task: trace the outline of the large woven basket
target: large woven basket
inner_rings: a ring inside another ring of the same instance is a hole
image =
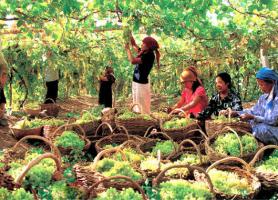
[[[90,115],[92,120],[88,122],[80,124],[79,124],[85,132],[87,136],[89,136],[94,135],[97,129],[101,123],[101,120],[95,120],[95,119],[90,112],[86,111],[83,111],[83,113],[85,112],[89,114]],[[79,133],[80,133],[80,129],[77,128],[75,127],[74,126],[73,130]]]
[[[185,139],[187,140],[182,141],[179,145],[177,149],[177,152],[168,156],[168,159],[174,162],[175,161],[179,160],[179,159],[184,153],[197,154],[200,160],[200,162],[199,164],[195,164],[195,166],[204,166],[208,164],[208,163],[204,158],[205,155],[202,155],[201,151],[198,145],[193,141],[189,139]],[[187,146],[184,146],[187,144],[194,146],[191,148]]]
[[[255,168],[253,168],[252,171],[254,171],[255,175],[258,177],[261,182],[264,189],[269,190],[278,190],[278,171],[277,173],[265,172],[259,171]],[[250,164],[250,166],[254,167],[255,164],[259,157],[263,154],[265,150],[270,149],[278,149],[278,146],[276,145],[269,145],[260,149],[254,157],[252,161],[248,164]]]
[[[141,195],[143,200],[147,200],[148,199],[144,191],[140,186],[140,185],[133,181],[133,180],[126,176],[111,176],[113,177],[105,178],[103,179],[94,184],[89,188],[87,192],[87,197],[85,197],[89,199],[94,198],[98,197],[97,196],[97,191],[95,191],[96,187],[97,189],[99,185],[102,184],[108,186],[106,185],[110,185],[112,186],[119,183],[119,181],[117,182],[111,181],[117,179],[123,180],[133,186],[131,187],[134,189],[135,189],[140,192]]]
[[[193,138],[196,133],[194,132],[190,132],[191,130],[198,129],[199,127],[197,123],[198,122],[194,122],[190,124],[185,127],[178,128],[168,129],[163,128],[163,123],[161,120],[160,125],[160,127],[161,131],[165,133],[175,141],[182,141],[186,139],[190,139],[192,136]]]
[[[19,129],[13,128],[11,127],[10,129],[12,134],[18,139],[20,139],[26,136],[35,135],[40,136],[42,133],[43,128],[42,126],[40,127],[29,129]]]
[[[62,175],[63,171],[62,172],[61,162],[54,154],[50,153],[47,153],[43,154],[30,161],[28,164],[21,173],[16,177],[15,182],[18,185],[22,185],[23,180],[26,175],[31,169],[31,168],[37,164],[42,160],[48,158],[50,158],[54,160],[56,165],[56,171],[53,173],[52,178],[53,180],[57,180],[57,181],[62,179]]]
[[[128,132],[125,132],[125,134],[122,133],[118,134],[114,134],[106,136],[98,140],[95,144],[95,148],[98,153],[102,151],[103,150],[105,145],[114,144],[120,145],[127,141],[132,140],[140,144],[146,140],[141,139],[141,138],[134,135],[129,135]],[[124,128],[123,130],[125,130]]]
[[[161,182],[171,180],[165,176],[166,172],[174,168],[185,168],[189,170],[191,172],[197,171],[203,174],[204,174],[205,177],[207,181],[206,182],[208,183],[208,187],[210,191],[213,195],[214,196],[215,194],[211,180],[209,176],[203,168],[196,166],[192,166],[185,164],[175,164],[166,168],[159,173],[156,178],[153,179],[152,182],[153,187],[159,187],[159,185]],[[196,180],[191,180],[188,182],[196,182]],[[186,180],[188,178],[186,177],[182,179]]]
[[[139,118],[123,119],[119,119],[116,115],[115,122],[116,126],[121,126],[125,127],[128,131],[129,134],[134,135],[138,135],[143,136],[145,132],[150,126],[154,126],[157,127],[158,125],[158,121],[155,119],[153,119],[149,120],[138,117]],[[133,104],[134,105],[130,108],[132,109],[135,106],[138,104]]]
[[[228,131],[233,133],[237,136],[240,146],[240,154],[239,158],[243,159],[243,160],[248,162],[252,160],[252,159],[256,153],[263,145],[264,144],[260,143],[256,140],[257,145],[258,147],[256,151],[251,153],[245,154],[243,154],[243,149],[241,141],[239,137],[239,136],[246,135],[246,134],[252,136],[253,138],[253,135],[243,130],[237,129],[237,131],[236,131],[229,127],[225,127],[225,128],[215,134],[211,137],[208,137],[205,142],[205,149],[207,156],[208,154],[209,159],[212,163],[227,157],[227,155],[219,153],[220,152],[215,151],[215,150],[212,146],[214,142],[218,136],[224,134]],[[233,162],[229,163],[232,164],[232,163]]]
[[[60,109],[60,106],[56,104],[54,100],[50,98],[46,99],[49,100],[50,100],[54,103],[42,104],[41,105],[41,111],[46,110],[46,114],[49,116],[57,117],[59,113]]]
[[[4,152],[3,160],[0,161],[5,164],[5,168],[10,168],[8,167],[13,159],[17,158],[21,158],[25,156],[25,153],[27,149],[28,151],[28,147],[26,148],[22,143],[25,141],[30,139],[35,140],[39,140],[43,142],[49,146],[51,151],[56,157],[60,162],[61,160],[61,156],[59,151],[57,147],[49,140],[43,137],[35,135],[30,135],[22,138],[12,147],[7,151]],[[24,147],[25,151],[24,149],[23,153],[19,147]]]
[[[44,124],[43,131],[43,136],[51,140],[53,140],[54,136],[54,132],[56,136],[57,135],[60,134],[65,130],[70,130],[71,127],[67,126],[64,128],[66,129],[60,128],[61,126],[64,127],[64,125],[59,126],[45,125]],[[68,124],[68,122],[66,123],[65,121],[65,124]]]
[[[84,131],[81,126],[80,126],[77,124],[66,124],[61,126],[57,129],[55,131],[53,134],[52,138],[49,138],[53,141],[53,143],[56,137],[61,135],[62,134],[65,129],[69,127],[68,131],[69,130],[73,130],[73,127],[77,127],[79,128],[82,135],[78,134],[81,139],[84,140],[85,144],[83,151],[85,151],[89,149],[91,145],[91,141],[88,139],[87,139]],[[58,147],[58,148],[63,155],[68,155],[73,150],[72,148],[68,148]],[[61,131],[62,129],[63,131]]]
[[[241,122],[243,121],[235,122],[228,122],[218,123],[213,121],[215,120],[206,120],[205,125],[206,129],[206,133],[207,133],[209,137],[211,137],[216,133],[220,131],[225,127],[230,127],[235,130],[239,129],[248,132],[252,132],[251,125],[247,122]]]
[[[142,154],[148,155],[147,152],[151,152],[153,147],[157,144],[155,143],[162,141],[159,139],[152,139],[143,143],[138,146],[139,149]],[[151,132],[149,135],[145,135],[145,137],[157,136],[161,136],[165,139],[171,141],[174,145],[174,151],[172,152],[168,155],[161,155],[161,159],[168,159],[169,156],[173,154],[176,154],[177,150],[175,143],[167,134],[162,132],[158,132],[154,131],[155,132]]]
[[[219,170],[227,171],[235,173],[241,177],[247,178],[248,181],[250,186],[252,187],[252,191],[248,194],[242,196],[238,194],[233,195],[224,193],[219,190],[215,187],[214,186],[214,190],[216,194],[217,199],[253,199],[259,192],[261,188],[261,184],[258,179],[257,177],[250,173],[250,166],[243,160],[239,158],[235,157],[227,157],[218,161],[217,161],[207,168],[206,172],[209,173],[209,171],[213,168],[215,168]],[[219,165],[225,163],[230,163],[231,161],[236,162],[243,165],[246,169],[242,169],[238,167],[233,166],[235,167],[224,165]],[[200,178],[200,182],[201,181],[200,174],[195,174],[195,178],[196,176],[198,180]]]
[[[109,154],[117,152],[122,152],[120,148],[111,148],[113,149],[108,149],[104,150],[99,153],[98,154],[94,159],[93,164],[93,169],[96,169],[97,164],[100,159],[104,156],[109,156]],[[107,188],[112,187],[116,187],[114,188],[120,189],[128,187],[132,187],[133,189],[133,185],[128,182],[127,182],[119,181],[121,182],[111,183],[113,184],[108,183],[104,186]],[[135,181],[133,182],[135,182],[139,185],[143,184],[146,179],[146,174],[142,171],[136,168],[134,169],[142,175],[142,179]],[[125,156],[123,153],[122,156],[123,160],[126,160]]]

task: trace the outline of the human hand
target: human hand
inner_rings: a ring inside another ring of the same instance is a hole
[[[245,114],[240,115],[241,120],[246,121],[251,120],[255,118],[255,116],[247,113],[243,113]]]
[[[129,43],[126,43],[125,45],[125,49],[130,49],[130,47]]]
[[[227,116],[228,115],[228,111],[226,110],[221,110],[219,113],[219,115],[222,115]]]

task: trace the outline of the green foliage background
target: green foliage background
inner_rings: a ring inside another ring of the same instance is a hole
[[[139,45],[145,35],[151,35],[158,39],[160,45],[161,59],[161,70],[153,69],[151,75],[152,88],[154,93],[164,94],[168,96],[179,95],[180,89],[178,77],[183,68],[189,65],[196,65],[201,73],[201,75],[210,96],[214,91],[214,76],[221,71],[227,71],[232,75],[236,87],[240,92],[243,99],[247,101],[255,99],[259,94],[254,76],[255,72],[261,65],[259,59],[260,48],[266,49],[271,67],[277,70],[277,45],[278,41],[277,32],[277,15],[278,6],[277,0],[244,0],[240,1],[230,0],[100,0],[5,0],[0,3],[0,34],[2,42],[2,50],[9,64],[12,74],[12,102],[14,106],[24,99],[25,93],[24,81],[28,89],[28,99],[43,100],[45,91],[43,71],[47,65],[42,58],[48,48],[53,50],[55,63],[60,70],[62,75],[60,82],[59,94],[60,98],[76,95],[97,95],[98,85],[97,77],[107,64],[114,67],[117,80],[116,91],[117,98],[126,97],[131,94],[131,86],[133,67],[128,61],[124,46],[123,30],[131,29]],[[10,100],[11,94],[8,86],[5,91]]]

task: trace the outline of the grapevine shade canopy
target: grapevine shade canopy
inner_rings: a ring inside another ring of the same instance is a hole
[[[155,37],[161,46],[161,69],[159,73],[154,70],[152,75],[153,89],[155,93],[160,92],[167,94],[176,93],[179,89],[179,85],[176,81],[179,74],[186,66],[193,64],[202,69],[202,77],[209,90],[209,94],[213,92],[212,80],[217,71],[228,70],[237,79],[238,87],[244,99],[252,99],[258,95],[257,93],[248,94],[247,91],[254,89],[255,81],[249,77],[255,72],[254,68],[259,68],[259,53],[260,47],[268,51],[270,66],[277,66],[277,6],[277,2],[273,0],[262,0],[258,1],[246,0],[241,1],[229,0],[175,0],[164,0],[160,1],[146,0],[139,1],[131,0],[120,1],[116,0],[107,1],[63,0],[46,1],[40,0],[33,2],[26,0],[4,0],[0,6],[0,30],[3,52],[9,64],[15,73],[13,88],[18,94],[14,96],[14,102],[25,94],[16,85],[24,80],[29,94],[35,92],[37,97],[45,93],[40,82],[46,63],[41,59],[47,48],[51,48],[55,53],[55,63],[63,73],[63,84],[67,85],[66,89],[59,93],[65,96],[78,93],[87,94],[96,94],[98,83],[96,77],[101,72],[103,67],[109,64],[113,65],[117,82],[116,90],[121,96],[130,93],[130,88],[126,82],[131,80],[131,75],[133,68],[128,62],[123,46],[127,39],[123,37],[123,30],[130,29],[139,45],[146,34]],[[241,89],[240,85],[247,85]]]

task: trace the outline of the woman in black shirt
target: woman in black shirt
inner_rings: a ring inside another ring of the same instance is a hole
[[[145,37],[142,41],[141,49],[136,43],[134,39],[131,35],[131,44],[134,49],[138,53],[136,57],[133,57],[128,42],[125,47],[127,52],[129,61],[135,65],[133,76],[132,90],[133,100],[133,104],[138,104],[140,108],[136,106],[134,107],[134,111],[143,113],[150,114],[150,106],[151,92],[150,85],[148,77],[154,63],[155,57],[157,61],[158,70],[160,65],[159,61],[160,55],[158,50],[159,46],[157,42],[154,38],[150,37]]]
[[[104,105],[106,107],[112,107],[112,85],[115,81],[115,77],[113,73],[113,68],[111,67],[106,67],[104,75],[101,75],[99,78],[100,83],[99,96],[99,103],[100,105]]]
[[[240,111],[244,108],[242,108],[241,100],[239,96],[234,90],[232,84],[231,78],[229,74],[225,72],[221,73],[219,73],[216,77],[216,82],[215,80],[216,85],[217,93],[213,95],[209,102],[209,104],[205,110],[203,112],[199,113],[198,118],[200,120],[205,120],[211,118],[211,115],[218,116],[222,112],[228,108],[230,108],[234,111]]]

